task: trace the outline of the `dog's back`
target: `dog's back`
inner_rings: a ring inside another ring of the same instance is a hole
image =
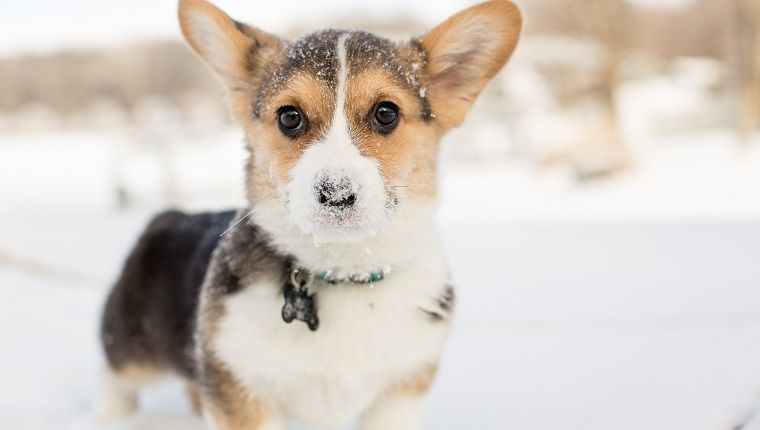
[[[193,336],[199,293],[211,255],[219,241],[221,233],[227,228],[235,213],[231,211],[190,215],[177,211],[167,211],[155,217],[150,223],[127,259],[123,270],[108,299],[102,321],[101,338],[109,364],[115,371],[126,370],[131,367],[174,370],[190,378],[194,372],[193,353]]]

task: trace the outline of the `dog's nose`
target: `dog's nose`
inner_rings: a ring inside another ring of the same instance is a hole
[[[315,184],[316,197],[321,205],[329,207],[334,207],[342,209],[346,209],[352,207],[356,201],[356,194],[354,188],[354,184],[350,176],[345,174],[321,174],[318,178]]]

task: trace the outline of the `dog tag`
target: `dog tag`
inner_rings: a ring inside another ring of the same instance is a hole
[[[294,269],[291,273],[290,279],[285,284],[283,291],[285,302],[282,309],[282,318],[287,324],[297,319],[306,323],[311,331],[316,331],[318,327],[319,321],[317,315],[315,294],[310,294],[309,289],[310,285],[313,280],[313,275],[303,270]]]

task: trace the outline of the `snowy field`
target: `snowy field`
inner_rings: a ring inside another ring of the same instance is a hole
[[[732,430],[760,399],[760,147],[738,154],[722,132],[696,138],[669,141],[636,150],[637,169],[605,182],[579,185],[560,172],[537,172],[521,162],[496,162],[484,166],[448,165],[440,223],[460,298],[454,332],[430,400],[425,429],[544,430]],[[163,205],[167,198],[149,194],[156,184],[167,182],[159,165],[143,154],[135,155],[119,146],[119,136],[67,133],[53,136],[0,136],[0,382],[0,429],[98,429],[89,416],[102,358],[97,342],[97,322],[102,300],[134,238],[152,212]],[[193,150],[180,151],[174,143],[158,156],[172,158],[176,178],[172,199],[189,207],[219,207],[239,200],[239,136],[228,131],[215,148],[201,142],[184,142]],[[107,429],[203,429],[202,421],[191,414],[179,383],[169,381],[148,391],[142,399],[143,413]],[[114,183],[120,183],[141,198],[130,210],[117,210]]]

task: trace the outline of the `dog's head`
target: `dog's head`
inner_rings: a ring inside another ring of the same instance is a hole
[[[435,201],[438,140],[450,128],[458,125],[487,82],[503,67],[516,46],[522,21],[517,6],[506,0],[493,0],[461,11],[420,38],[394,42],[365,32],[326,30],[290,42],[234,20],[204,0],[180,0],[179,13],[183,33],[193,48],[211,67],[227,86],[236,118],[244,127],[251,158],[248,167],[248,195],[252,206],[271,207],[282,222],[297,227],[300,234],[316,242],[355,242],[379,232],[405,206]]]

